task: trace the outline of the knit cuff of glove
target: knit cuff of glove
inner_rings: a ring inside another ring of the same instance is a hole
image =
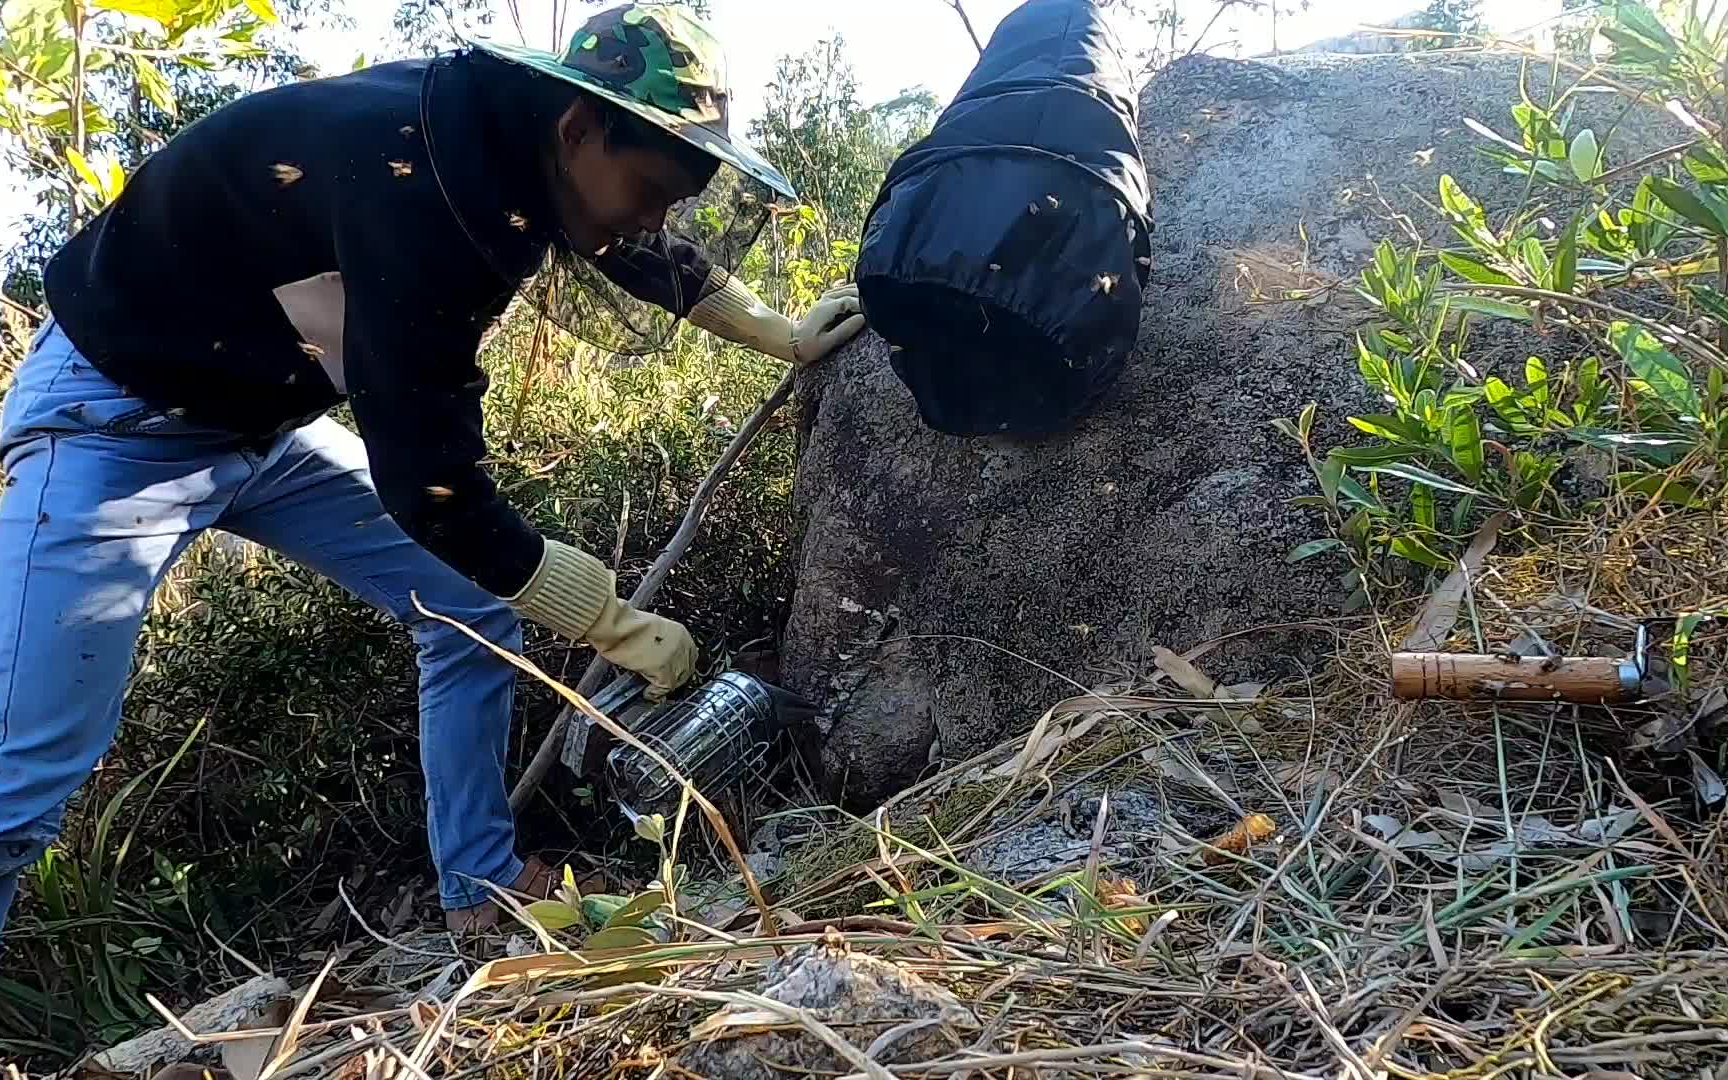
[[[793,325],[786,316],[770,308],[740,279],[717,269],[712,273],[724,276],[724,282],[696,305],[688,317],[691,323],[714,334],[790,363],[796,362],[793,340]]]
[[[519,613],[572,641],[584,641],[608,602],[615,599],[615,578],[610,569],[598,559],[576,547],[546,538],[541,563],[523,591],[508,600]]]

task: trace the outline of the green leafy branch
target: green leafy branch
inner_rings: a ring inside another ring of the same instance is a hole
[[[1435,571],[1448,570],[1476,515],[1496,509],[1563,514],[1571,510],[1553,485],[1571,446],[1601,451],[1615,464],[1613,491],[1682,507],[1702,506],[1720,493],[1728,444],[1724,385],[1728,372],[1728,128],[1728,28],[1693,6],[1673,31],[1640,3],[1621,2],[1604,33],[1617,49],[1605,73],[1592,71],[1542,105],[1522,86],[1510,138],[1471,118],[1468,126],[1487,141],[1484,153],[1534,188],[1553,187],[1584,208],[1558,225],[1531,199],[1498,221],[1450,174],[1440,177],[1437,208],[1460,243],[1441,251],[1380,244],[1356,291],[1382,318],[1357,338],[1358,371],[1385,411],[1347,418],[1367,443],[1317,452],[1312,445],[1313,409],[1278,427],[1302,446],[1322,492],[1297,503],[1327,510],[1335,536],[1297,547],[1292,562],[1343,549],[1355,564],[1345,583],[1352,607],[1365,603],[1374,575],[1390,558]],[[1606,90],[1660,103],[1696,137],[1691,142],[1616,165],[1614,134],[1575,125],[1580,95]],[[1503,373],[1482,374],[1472,360],[1475,327],[1491,320],[1521,321],[1546,338],[1564,330],[1584,344],[1583,354],[1559,363],[1529,356],[1517,384]]]

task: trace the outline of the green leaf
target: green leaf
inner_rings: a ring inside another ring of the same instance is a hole
[[[1544,388],[1549,379],[1545,361],[1541,357],[1531,356],[1526,359],[1525,370],[1525,379],[1527,387],[1533,392]]]
[[[1507,943],[1504,950],[1507,955],[1516,954],[1524,950],[1562,918],[1574,910],[1575,902],[1571,897],[1556,904],[1543,915],[1530,925],[1522,930]]]
[[[1338,460],[1334,457],[1329,457],[1322,467],[1318,478],[1326,500],[1329,504],[1336,503],[1341,482],[1344,478],[1345,463]]]
[[[1372,524],[1370,513],[1366,508],[1354,513],[1347,519],[1343,523],[1340,530],[1342,537],[1349,543],[1359,546],[1365,545],[1369,535]]]
[[[644,893],[617,910],[606,920],[605,927],[609,929],[624,926],[638,926],[666,906],[665,894],[658,891]]]
[[[86,157],[75,148],[67,147],[65,151],[65,156],[77,174],[84,183],[99,194],[103,191],[103,183],[94,170]]]
[[[1701,508],[1708,505],[1708,500],[1701,498],[1695,484],[1689,481],[1672,480],[1664,473],[1642,473],[1635,472],[1618,474],[1615,478],[1617,486],[1622,493],[1639,495],[1649,498],[1660,497],[1661,502],[1682,508]]]
[[[1681,510],[1700,510],[1709,504],[1709,499],[1699,498],[1699,487],[1690,480],[1670,480],[1667,473],[1655,472],[1622,472],[1614,476],[1614,484],[1621,494],[1639,494],[1651,499],[1658,498],[1668,506],[1680,506]]]
[[[1472,406],[1486,399],[1486,390],[1480,386],[1456,386],[1447,392],[1441,400],[1441,407],[1450,410]]]
[[[1711,317],[1728,326],[1728,297],[1711,287],[1704,285],[1695,285],[1690,287],[1695,300]]]
[[[1672,664],[1679,675],[1678,682],[1682,689],[1686,686],[1690,663],[1690,648],[1693,637],[1697,629],[1707,618],[1703,613],[1689,613],[1679,617],[1671,641]]]
[[[170,117],[177,116],[177,105],[172,86],[162,72],[149,58],[134,53],[132,59],[141,92],[155,107]]]
[[[1311,435],[1317,413],[1317,403],[1310,403],[1303,409],[1298,421],[1298,428],[1304,440]]]
[[[1433,489],[1423,484],[1412,485],[1411,499],[1414,522],[1425,529],[1432,531],[1437,528],[1438,514],[1436,497]]]
[[[608,950],[637,948],[653,944],[657,941],[652,933],[640,927],[634,926],[607,927],[590,935],[582,944],[581,949],[585,952],[594,952]]]
[[[636,817],[633,822],[634,832],[640,838],[652,843],[659,844],[663,843],[666,833],[666,823],[664,815],[656,813]]]
[[[1532,172],[1546,180],[1556,183],[1561,183],[1564,174],[1559,164],[1554,161],[1544,159],[1528,164],[1506,170],[1520,176],[1527,176]]]
[[[1453,308],[1490,317],[1532,321],[1532,313],[1528,307],[1480,296],[1457,295],[1450,298],[1449,302]]]
[[[1381,393],[1385,392],[1389,379],[1388,369],[1385,360],[1368,349],[1359,339],[1358,358],[1359,373],[1369,388]]]
[[[1569,148],[1568,159],[1574,173],[1581,182],[1591,185],[1601,174],[1601,150],[1594,132],[1589,129],[1584,129],[1575,136]]]
[[[1714,199],[1715,206],[1699,195],[1669,179],[1651,176],[1648,181],[1655,196],[1664,204],[1691,224],[1719,236],[1728,234],[1728,204],[1719,199]]]
[[[1578,217],[1574,217],[1565,227],[1558,241],[1551,276],[1553,291],[1570,294],[1574,289],[1576,282],[1578,264],[1577,253],[1577,241],[1580,221]]]
[[[1347,418],[1349,423],[1360,431],[1394,442],[1410,443],[1420,445],[1426,442],[1426,432],[1414,424],[1399,417],[1385,414],[1371,414],[1363,417],[1351,416]]]
[[[1414,348],[1414,344],[1408,336],[1391,329],[1380,329],[1376,335],[1381,345],[1387,350],[1398,352],[1411,352]]]
[[[1645,254],[1654,254],[1666,245],[1675,227],[1658,215],[1657,210],[1661,201],[1656,194],[1656,181],[1663,178],[1647,175],[1635,192],[1632,205],[1629,209],[1620,211],[1620,218],[1627,229],[1636,251]]]
[[[1485,470],[1485,454],[1480,423],[1474,411],[1469,409],[1458,409],[1452,415],[1453,419],[1449,432],[1452,459],[1462,474],[1473,484],[1479,483]]]
[[[1434,551],[1417,538],[1405,536],[1396,538],[1391,545],[1392,553],[1407,560],[1442,571],[1450,571],[1454,561]]]
[[[1376,249],[1375,268],[1388,286],[1392,286],[1397,280],[1399,276],[1399,269],[1397,253],[1395,247],[1388,241],[1382,241]]]
[[[1391,475],[1416,483],[1426,484],[1437,489],[1463,495],[1486,496],[1483,491],[1452,481],[1419,466],[1403,463],[1357,466],[1363,472]]]
[[[179,19],[185,6],[180,0],[94,0],[91,6],[97,9],[141,17],[157,22],[165,31]]]
[[[1480,206],[1466,194],[1450,174],[1443,174],[1440,179],[1440,191],[1443,208],[1460,222],[1468,226],[1486,228],[1486,215]]]
[[[1706,146],[1701,144],[1693,149],[1684,160],[1685,166],[1690,174],[1699,182],[1706,185],[1717,185],[1728,184],[1728,165]]]
[[[1538,281],[1547,282],[1551,277],[1551,264],[1547,254],[1540,241],[1534,235],[1525,239],[1522,245],[1522,252],[1525,265],[1529,268],[1533,277]]]
[[[1388,511],[1382,501],[1353,478],[1346,474],[1341,476],[1338,489],[1345,499],[1371,513],[1384,514]]]
[[[583,922],[583,915],[578,909],[560,901],[547,899],[537,901],[528,905],[525,910],[543,928],[549,932],[555,932],[579,925]]]
[[[1673,466],[1685,458],[1696,447],[1696,439],[1682,435],[1651,433],[1628,433],[1580,428],[1567,433],[1570,437],[1589,446],[1612,453],[1623,453],[1661,467]]]
[[[1594,422],[1614,387],[1601,378],[1599,359],[1593,356],[1586,359],[1580,366],[1578,378],[1578,399],[1574,406],[1574,416],[1579,425]]]
[[[1608,337],[1637,377],[1649,386],[1651,390],[1663,403],[1683,417],[1698,417],[1701,412],[1701,402],[1683,362],[1666,349],[1648,330],[1625,321],[1617,321],[1611,325]]]
[[[1424,452],[1420,448],[1408,446],[1377,446],[1375,447],[1347,447],[1335,448],[1329,453],[1328,460],[1351,466],[1357,466],[1409,460]]]
[[[1635,0],[1622,0],[1616,7],[1614,15],[1618,28],[1635,34],[1666,54],[1671,55],[1678,51],[1679,46],[1656,13],[1644,4]]]
[[[1297,546],[1288,553],[1285,560],[1289,564],[1297,564],[1328,551],[1343,549],[1344,545],[1342,541],[1334,538],[1326,538],[1311,541]]]
[[[1466,524],[1470,519],[1475,510],[1476,500],[1472,497],[1463,497],[1455,502],[1451,515],[1453,533],[1464,533]]]
[[[1490,376],[1484,383],[1484,390],[1489,404],[1513,434],[1530,434],[1536,430],[1520,404],[1520,397],[1511,387],[1498,377]]]
[[[277,25],[280,21],[272,0],[245,0],[246,7],[261,21],[270,25]]]
[[[1442,264],[1463,278],[1479,284],[1514,286],[1518,283],[1510,277],[1492,269],[1480,261],[1451,252],[1443,252],[1438,256]]]
[[[580,898],[579,907],[583,924],[590,927],[604,927],[611,917],[630,902],[630,898],[608,894],[588,894]]]
[[[1437,425],[1437,410],[1438,396],[1433,388],[1424,388],[1415,396],[1411,410],[1424,424]],[[1424,440],[1427,434],[1426,429],[1420,429],[1419,434]]]

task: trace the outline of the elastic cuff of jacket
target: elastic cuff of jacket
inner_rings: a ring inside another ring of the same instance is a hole
[[[790,363],[795,362],[792,327],[789,319],[770,308],[739,278],[727,274],[722,285],[702,299],[692,310],[689,317],[691,323],[714,334]],[[723,270],[715,269],[714,275],[726,274]]]
[[[570,640],[582,641],[597,622],[607,603],[615,599],[615,579],[610,569],[598,559],[576,547],[546,538],[540,565],[519,595],[506,599],[524,616],[551,629]]]

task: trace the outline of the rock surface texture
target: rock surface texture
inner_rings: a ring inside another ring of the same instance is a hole
[[[1141,138],[1155,190],[1154,268],[1135,359],[1100,407],[1071,431],[1038,443],[954,439],[923,429],[879,339],[870,334],[803,379],[803,445],[795,496],[802,541],[800,571],[783,653],[785,682],[824,704],[825,766],[831,791],[853,806],[870,806],[939,760],[958,761],[1031,724],[1056,701],[1128,669],[1149,670],[1152,645],[1184,650],[1226,635],[1239,635],[1204,662],[1220,682],[1295,675],[1326,646],[1324,636],[1280,626],[1337,615],[1341,566],[1320,558],[1291,568],[1284,557],[1297,544],[1324,534],[1324,523],[1286,505],[1315,487],[1300,454],[1268,422],[1319,402],[1318,445],[1347,440],[1346,413],[1374,411],[1355,367],[1354,331],[1369,315],[1351,296],[1359,272],[1383,237],[1407,241],[1406,228],[1445,243],[1448,228],[1418,200],[1436,205],[1439,177],[1447,171],[1490,207],[1516,206],[1524,184],[1481,156],[1467,116],[1507,132],[1518,89],[1519,62],[1505,57],[1286,57],[1264,63],[1189,57],[1158,75],[1141,97]],[[1593,103],[1574,123],[1607,124]],[[1548,71],[1533,65],[1529,84],[1547,87]],[[1279,301],[1292,290],[1309,290],[1312,300]]]
[[[976,1016],[948,991],[891,962],[851,952],[836,937],[835,942],[808,946],[770,965],[755,992],[770,1003],[799,1011],[881,1066],[925,1062],[969,1046],[979,1028]],[[776,1080],[788,1076],[842,1075],[856,1072],[857,1065],[808,1027],[789,1021],[788,1014],[771,1006],[728,1005],[691,1032],[691,1045],[674,1062],[686,1074],[714,1080]]]

